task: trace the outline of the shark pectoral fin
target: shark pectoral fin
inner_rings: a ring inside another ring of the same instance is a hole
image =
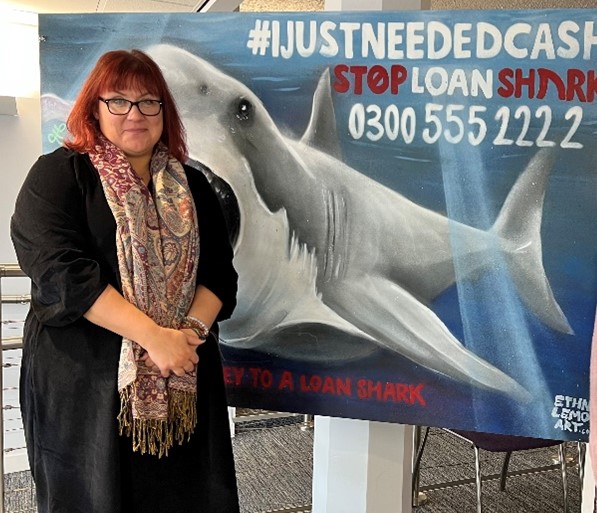
[[[313,99],[311,115],[307,129],[301,139],[301,142],[320,150],[336,158],[341,159],[341,151],[337,133],[336,120],[331,91],[329,68],[326,68],[320,78],[314,94]]]
[[[499,236],[501,248],[506,258],[512,278],[522,299],[529,309],[544,323],[551,328],[563,333],[572,334],[573,330],[555,298],[545,272],[542,259],[541,225],[544,199],[548,178],[555,161],[556,153],[553,148],[542,148],[533,157],[508,194],[493,228],[494,232]]]
[[[503,393],[525,402],[530,399],[529,393],[520,384],[500,370],[467,349],[455,338],[437,315],[408,292],[395,283],[380,276],[364,276],[359,279],[347,280],[336,284],[324,296],[324,301],[347,320],[372,337],[381,345],[392,351],[400,354],[420,365],[456,380]]]

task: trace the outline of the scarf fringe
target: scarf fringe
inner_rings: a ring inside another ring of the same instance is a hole
[[[118,419],[120,436],[124,434],[132,440],[133,451],[146,454],[156,455],[160,458],[168,455],[168,450],[173,446],[175,441],[180,445],[185,441],[189,441],[197,422],[196,393],[174,390],[169,390],[168,413],[168,419],[148,419],[134,418],[130,406],[130,396],[134,393],[133,389],[134,385],[129,385],[120,391],[121,407]]]

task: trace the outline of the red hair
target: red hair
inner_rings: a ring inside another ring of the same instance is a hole
[[[171,154],[181,162],[186,162],[188,155],[184,127],[180,118],[175,102],[158,65],[145,53],[136,49],[130,51],[124,50],[109,51],[101,56],[87,78],[82,87],[67,120],[67,126],[70,136],[64,145],[73,150],[84,153],[93,149],[100,133],[99,124],[95,116],[98,108],[98,100],[102,93],[111,90],[135,89],[155,95],[163,102],[163,131],[160,139],[166,146]]]

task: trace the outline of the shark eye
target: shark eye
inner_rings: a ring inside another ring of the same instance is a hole
[[[244,121],[249,119],[253,110],[253,106],[251,102],[244,98],[243,98],[238,102],[236,116],[239,120]]]
[[[208,95],[210,92],[209,86],[206,84],[201,84],[200,86],[199,84],[198,90],[201,95]]]

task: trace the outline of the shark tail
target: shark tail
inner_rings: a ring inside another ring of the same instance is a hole
[[[533,313],[544,323],[551,328],[563,333],[572,334],[573,330],[555,298],[543,266],[542,255],[541,226],[545,193],[549,174],[556,158],[555,148],[542,148],[533,157],[525,170],[517,180],[507,197],[492,230],[498,237],[513,279],[522,300]]]

